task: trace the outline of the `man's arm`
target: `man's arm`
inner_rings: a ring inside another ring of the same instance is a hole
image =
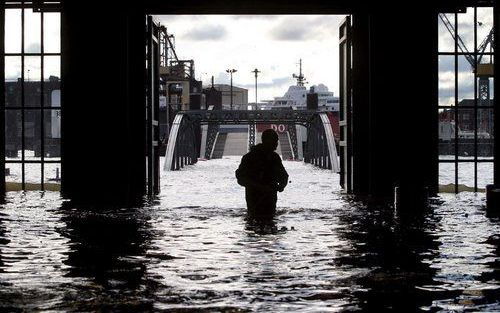
[[[277,171],[277,181],[278,185],[277,187],[279,192],[282,192],[287,185],[289,176],[284,167],[280,157],[276,153],[277,159],[276,157],[277,167],[276,165]]]
[[[241,162],[238,168],[235,173],[235,175],[237,179],[238,184],[245,187],[247,186],[249,182],[248,173],[248,159],[246,155],[244,155],[241,160]]]

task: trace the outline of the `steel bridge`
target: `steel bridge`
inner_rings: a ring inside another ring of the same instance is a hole
[[[181,111],[175,116],[168,139],[164,167],[164,171],[177,170],[183,167],[197,162],[198,156],[202,155],[209,160],[219,132],[220,125],[249,125],[249,147],[255,144],[256,124],[283,124],[287,125],[294,157],[296,160],[298,155],[298,144],[295,124],[305,126],[307,130],[307,138],[304,153],[304,161],[324,169],[329,169],[335,172],[339,172],[338,156],[331,124],[326,112],[307,110],[300,111],[296,110],[195,110],[191,111]],[[208,128],[204,132],[200,131],[202,125]]]

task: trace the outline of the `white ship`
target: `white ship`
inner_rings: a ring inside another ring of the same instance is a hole
[[[290,86],[284,96],[280,97],[275,97],[274,100],[267,101],[265,105],[260,107],[263,109],[284,109],[303,110],[307,109],[307,93],[318,93],[318,110],[323,111],[339,111],[339,98],[334,96],[334,93],[328,90],[328,87],[323,84],[313,85],[309,90],[303,85],[306,83],[305,78],[302,72],[302,64],[300,59],[300,70],[299,75],[293,74],[293,77],[297,79],[297,84]]]

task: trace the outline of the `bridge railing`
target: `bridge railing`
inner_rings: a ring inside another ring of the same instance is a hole
[[[176,170],[187,164],[194,164],[199,156],[200,138],[200,125],[209,125],[208,130],[213,132],[205,137],[207,141],[205,146],[208,152],[216,142],[209,142],[209,138],[216,138],[213,133],[218,131],[220,125],[233,125],[242,124],[246,125],[265,124],[285,124],[306,126],[308,130],[306,150],[304,154],[304,161],[322,168],[327,168],[339,173],[339,163],[332,128],[326,112],[321,112],[309,110],[194,110],[190,111],[182,111],[177,114],[172,125],[167,145],[164,170]],[[297,151],[298,140],[295,136],[292,141],[294,151]],[[205,153],[206,158],[210,155]]]

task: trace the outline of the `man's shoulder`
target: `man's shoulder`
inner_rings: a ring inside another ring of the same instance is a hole
[[[252,157],[255,153],[251,151],[248,152],[242,156],[242,159],[247,159]]]
[[[250,151],[248,152],[242,156],[241,162],[251,162],[257,158],[257,156],[255,152],[254,151]]]
[[[272,158],[276,161],[277,161],[281,162],[281,158],[279,154],[277,152],[273,151],[272,154]]]

